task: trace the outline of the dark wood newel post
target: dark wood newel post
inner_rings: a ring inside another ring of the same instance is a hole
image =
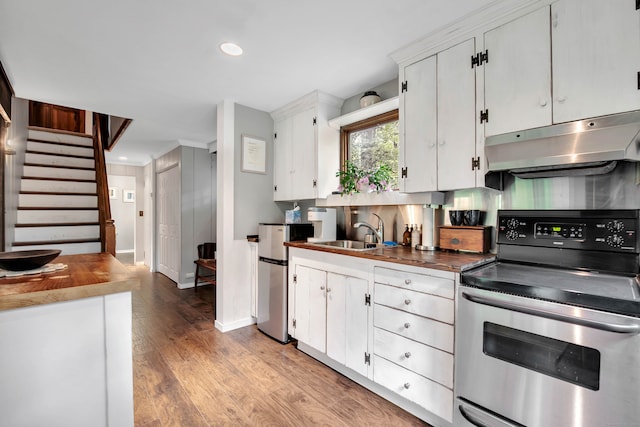
[[[102,114],[94,113],[94,127],[93,134],[95,157],[96,179],[98,200],[101,244],[101,250],[115,256],[116,250],[116,231],[114,221],[111,216],[110,205],[106,167],[104,152],[105,143],[108,143],[107,117]]]

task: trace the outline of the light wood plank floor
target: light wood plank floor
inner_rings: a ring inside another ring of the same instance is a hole
[[[214,287],[206,286],[179,291],[174,283],[161,274],[148,272],[145,267],[132,267],[143,286],[133,293],[133,342],[135,426],[316,426],[425,426],[423,422],[296,349],[292,344],[283,345],[267,337],[252,326],[223,334],[213,327]]]

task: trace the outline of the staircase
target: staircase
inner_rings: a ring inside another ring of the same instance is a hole
[[[23,174],[21,181],[14,241],[10,250],[46,249],[60,249],[64,255],[72,254],[101,252],[101,244],[94,150],[92,137],[66,132],[44,130],[30,127]]]

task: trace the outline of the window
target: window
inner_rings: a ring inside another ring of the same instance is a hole
[[[341,165],[345,165],[346,159],[362,169],[370,171],[377,169],[380,165],[387,165],[392,172],[391,189],[398,189],[398,148],[399,144],[398,109],[389,112],[341,127]]]

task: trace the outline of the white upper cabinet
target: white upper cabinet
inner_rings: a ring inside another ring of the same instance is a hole
[[[471,39],[437,54],[437,85],[438,93],[437,97],[438,133],[437,143],[438,159],[438,191],[444,191],[465,188],[471,188],[476,186],[476,173],[478,169],[473,162],[476,157],[476,90],[475,69],[470,66],[470,59],[475,53],[475,40]]]
[[[328,120],[339,115],[343,100],[321,92],[315,91],[271,113],[274,120],[274,201],[288,201],[319,198],[324,198],[338,188],[338,179],[335,175],[339,168],[339,130],[329,127]]]
[[[562,0],[551,5],[553,56],[553,116],[556,123],[640,109],[640,13],[635,0],[617,0],[613,1],[591,0]]]
[[[405,89],[401,89],[400,115],[401,129],[401,143],[399,148],[400,190],[408,193],[437,190],[437,150],[436,146],[437,132],[437,96],[436,55],[404,67]]]
[[[484,34],[484,45],[490,60],[481,66],[484,72],[485,106],[489,113],[489,119],[485,125],[485,136],[544,126],[552,123],[551,79],[551,53],[550,16],[549,7],[545,7],[503,25]]]

